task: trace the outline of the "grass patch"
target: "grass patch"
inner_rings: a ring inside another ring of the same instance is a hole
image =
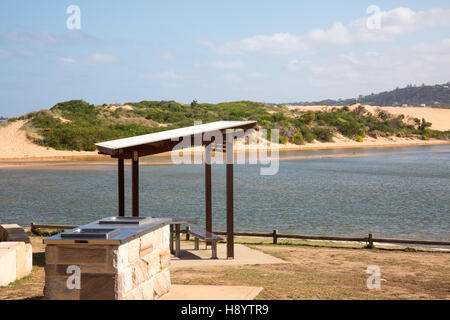
[[[26,276],[20,279],[18,279],[5,286],[0,286],[0,288],[12,288],[17,287],[23,284],[24,281],[31,280],[32,278],[31,274]]]

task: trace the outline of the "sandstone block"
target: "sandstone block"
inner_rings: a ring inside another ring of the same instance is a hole
[[[62,276],[64,277],[50,278],[46,277],[44,290],[44,294],[46,299],[57,300],[80,300],[80,289],[68,289],[67,282],[68,276]]]
[[[143,300],[143,291],[141,287],[137,287],[131,291],[124,296],[123,297],[124,300]]]
[[[107,259],[107,251],[106,247],[98,246],[74,245],[47,245],[46,248],[46,262],[49,263],[72,264],[102,264],[106,263]]]
[[[26,274],[27,274],[31,273],[33,265],[33,261],[32,246],[31,244],[27,243],[26,246],[26,268],[25,266]]]
[[[115,285],[117,276],[113,274],[101,274],[95,273],[93,274],[81,273],[81,281],[80,300],[114,300],[117,294]]]
[[[170,277],[170,273],[168,269],[165,269],[153,277],[153,282],[155,298],[158,298],[165,294],[169,292],[171,284]]]
[[[7,242],[0,242],[0,249],[6,250],[10,250],[14,252],[16,256],[15,261],[16,264],[15,269],[16,279],[20,279],[27,275],[31,272],[32,266],[32,251],[31,244],[26,243],[21,241],[22,242],[15,242],[9,241]]]
[[[16,254],[14,249],[0,248],[0,286],[5,286],[12,282],[16,280]]]
[[[23,278],[24,276],[28,275],[27,269],[28,271],[29,267],[27,264],[27,254],[25,242],[18,242],[18,246],[15,247],[16,255],[16,278],[19,279]]]
[[[153,251],[153,252],[142,258],[142,259],[148,263],[148,272],[149,276],[153,276],[154,275],[160,271],[160,258],[159,251]]]
[[[144,235],[140,238],[141,240],[141,250],[149,247],[153,247],[154,243],[154,238],[155,240],[154,233],[155,232],[151,232]]]
[[[140,247],[141,243],[140,238],[132,240],[128,244],[128,263],[131,264],[140,258]]]
[[[124,296],[128,294],[133,288],[133,271],[131,267],[127,267],[120,272],[117,279],[118,280],[117,289],[119,296]]]
[[[160,269],[162,270],[169,267],[170,265],[171,258],[170,251],[169,249],[162,249],[164,250],[160,250]]]
[[[170,229],[169,225],[166,226],[162,228],[161,229],[161,249],[169,248],[170,242]]]
[[[142,293],[142,298],[145,300],[153,300],[154,298],[154,290],[153,281],[149,280],[145,281],[147,282],[142,283],[140,287],[141,287]]]
[[[124,244],[120,246],[114,246],[110,247],[110,259],[112,260],[112,264],[115,269],[120,273],[122,269],[124,269],[128,267],[128,244]]]
[[[133,272],[133,285],[134,287],[138,286],[146,281],[150,279],[149,268],[148,263],[144,260],[138,260],[133,264],[132,268]]]

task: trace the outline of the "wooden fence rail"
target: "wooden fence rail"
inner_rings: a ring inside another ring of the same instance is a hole
[[[280,234],[277,229],[274,229],[271,233],[255,232],[235,232],[234,235],[237,236],[264,237],[272,238],[275,245],[277,243],[279,238],[290,239],[318,240],[339,241],[344,241],[365,242],[372,248],[375,242],[380,243],[410,244],[427,245],[450,246],[450,241],[419,240],[417,239],[403,239],[381,238],[374,238],[370,232],[367,237],[353,237],[331,236],[300,235],[296,234]],[[71,229],[76,228],[79,226],[69,225],[41,224],[36,224],[32,222],[31,225],[31,231],[41,228],[52,229]],[[186,234],[186,239],[189,240],[189,233],[186,232],[191,227],[187,226],[185,230],[181,230],[181,233]],[[214,231],[212,232],[218,235],[226,235],[226,231]]]

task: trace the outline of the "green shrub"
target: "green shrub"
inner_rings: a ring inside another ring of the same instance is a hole
[[[333,134],[331,130],[327,128],[326,128],[317,127],[312,129],[312,133],[315,135],[317,140],[323,142],[332,142],[333,140]]]
[[[296,131],[298,132],[293,136],[292,135],[291,142],[298,145],[301,145],[305,143],[304,139],[300,132]]]
[[[279,143],[284,144],[286,144],[289,140],[289,138],[284,136],[281,136],[280,134],[279,139]]]
[[[300,128],[301,132],[301,133],[304,139],[305,140],[310,143],[314,141],[315,139],[315,137],[311,130],[308,126],[304,125]]]

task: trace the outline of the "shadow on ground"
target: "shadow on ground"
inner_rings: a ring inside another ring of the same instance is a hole
[[[34,252],[33,255],[33,266],[45,267],[45,252]]]

